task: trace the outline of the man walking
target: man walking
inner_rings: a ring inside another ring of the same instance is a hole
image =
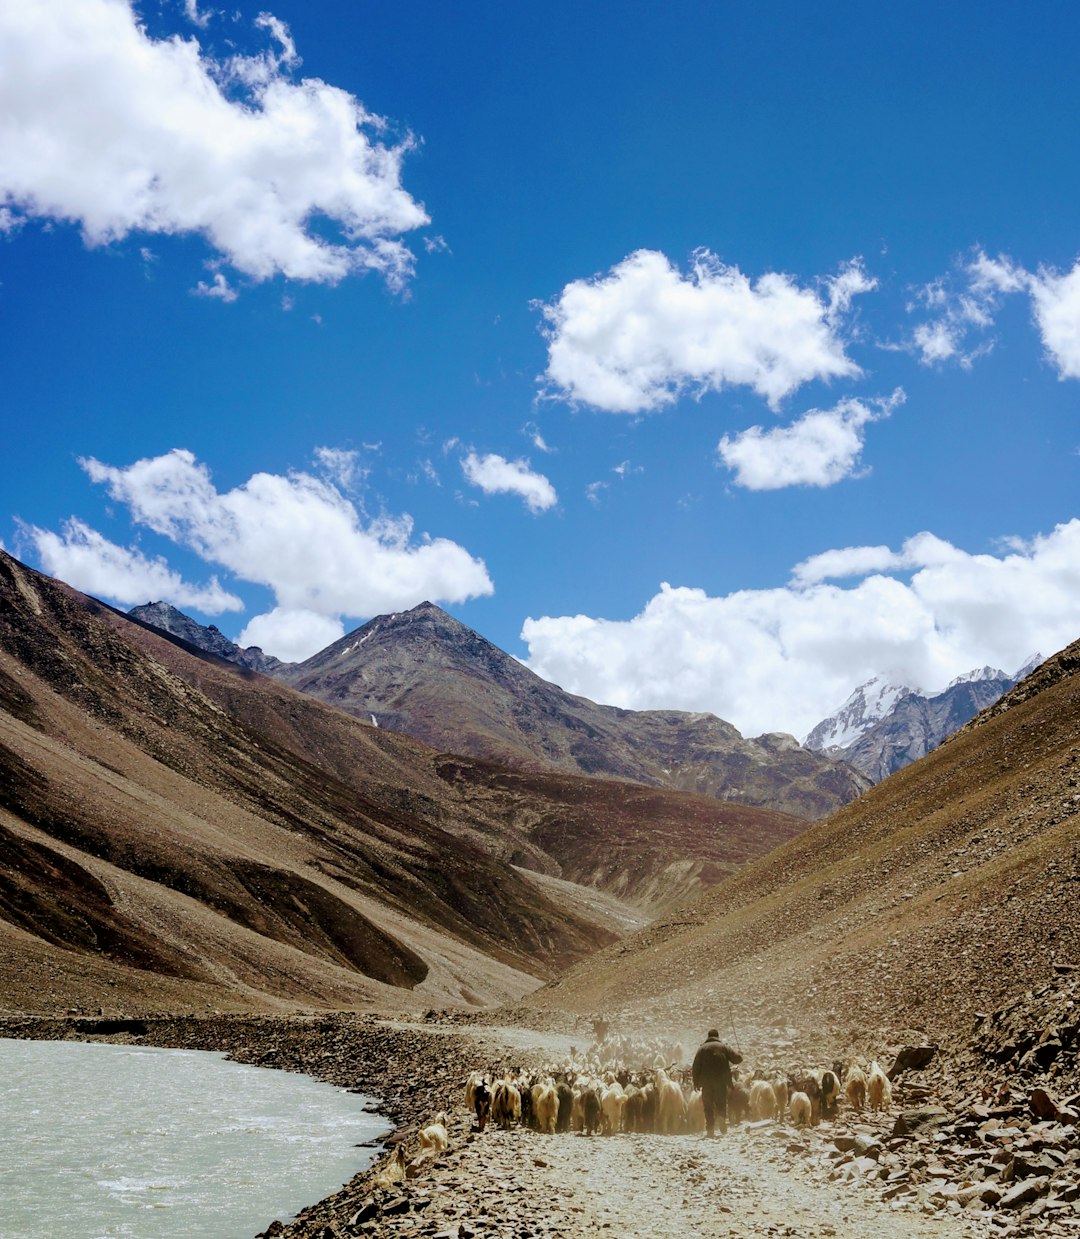
[[[718,1030],[710,1028],[705,1042],[698,1049],[692,1065],[692,1078],[694,1087],[701,1090],[708,1138],[714,1136],[717,1117],[719,1117],[720,1131],[725,1132],[727,1126],[728,1094],[732,1083],[731,1066],[742,1061],[742,1055],[720,1042]]]

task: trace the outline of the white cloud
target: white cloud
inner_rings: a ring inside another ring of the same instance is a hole
[[[766,430],[757,425],[735,436],[724,435],[718,446],[718,453],[725,465],[736,473],[736,484],[752,490],[768,490],[797,485],[827,487],[855,474],[864,441],[864,427],[887,416],[905,399],[902,390],[897,389],[890,398],[873,400],[845,399],[829,410],[811,410],[788,426]]]
[[[516,494],[523,499],[530,511],[537,513],[548,510],[557,503],[557,493],[547,477],[533,471],[526,460],[509,461],[499,455],[490,453],[480,457],[474,452],[470,452],[462,461],[462,470],[467,480],[488,494],[503,493]]]
[[[551,454],[557,450],[550,446],[544,438],[538,426],[532,422],[528,422],[522,429],[522,433],[528,437],[536,449],[546,454]]]
[[[554,302],[541,306],[549,352],[545,393],[613,412],[637,413],[671,404],[686,391],[699,394],[733,385],[747,385],[774,406],[808,380],[857,376],[861,370],[847,355],[837,324],[856,294],[876,286],[855,261],[826,283],[827,299],[783,274],[767,273],[753,283],[734,266],[727,266],[707,250],[696,251],[688,275],[681,274],[662,253],[639,249],[604,275],[567,284]]]
[[[62,534],[30,526],[25,531],[35,545],[43,569],[81,591],[126,605],[165,600],[180,608],[193,607],[207,614],[243,610],[243,601],[221,587],[215,575],[204,587],[187,583],[160,556],[148,557],[136,549],[119,547],[75,517],[63,524]]]
[[[269,587],[281,612],[308,612],[335,620],[404,609],[425,600],[455,602],[494,592],[484,564],[454,542],[442,538],[413,540],[412,519],[406,515],[363,521],[355,506],[330,482],[299,471],[284,476],[259,473],[232,490],[220,494],[213,485],[209,469],[186,450],[175,450],[119,469],[88,458],[80,462],[92,481],[105,484],[112,499],[128,506],[134,521],[236,574],[237,578]],[[273,632],[285,631],[284,619],[266,625]],[[268,641],[264,648],[279,654]]]
[[[199,281],[196,287],[192,291],[194,295],[220,300],[227,304],[235,302],[240,294],[228,282],[225,276],[220,272],[216,272],[213,276],[213,283],[208,285],[205,281]]]
[[[257,21],[275,41],[276,51],[221,62],[204,55],[196,38],[151,39],[126,0],[43,0],[0,6],[0,200],[23,216],[74,222],[91,245],[115,242],[134,232],[201,235],[231,267],[258,282],[277,275],[332,284],[353,273],[373,269],[399,289],[412,272],[413,256],[398,237],[428,222],[425,212],[400,185],[401,163],[413,140],[387,146],[374,138],[386,125],[350,94],[315,78],[289,79],[297,55],[285,24],[265,13]],[[316,216],[337,226],[334,239],[308,227]],[[188,17],[199,17],[197,5],[188,4]]]
[[[1035,317],[1045,349],[1058,370],[1061,378],[1080,378],[1080,261],[1068,272],[1062,275],[1048,268],[1040,268],[1037,275],[1029,278],[1029,287]]]
[[[269,612],[254,617],[237,637],[237,643],[244,647],[255,645],[287,662],[299,662],[322,650],[344,635],[345,629],[340,620],[307,610],[275,608]]]
[[[198,5],[198,0],[183,0],[183,5],[185,16],[191,23],[201,29],[206,29],[210,23],[211,17],[211,13],[207,12],[200,12]]]
[[[369,470],[360,463],[360,452],[354,449],[344,449],[321,446],[314,449],[314,459],[317,466],[326,478],[342,491],[350,491],[368,476]]]
[[[608,621],[582,615],[528,619],[522,628],[532,670],[572,692],[625,708],[672,708],[713,711],[749,735],[778,729],[802,736],[862,682],[879,673],[932,691],[944,688],[956,675],[987,664],[1015,671],[1034,649],[1048,655],[1076,639],[1080,599],[1080,520],[1073,520],[999,555],[971,554],[927,532],[909,540],[898,553],[879,546],[824,552],[800,567],[787,587],[710,597],[703,590],[666,586],[630,621]],[[859,574],[870,573],[847,588],[825,583],[824,577]],[[903,571],[907,580],[883,574]]]

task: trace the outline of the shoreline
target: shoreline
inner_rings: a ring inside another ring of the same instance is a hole
[[[268,1015],[154,1016],[144,1018],[0,1016],[0,1037],[24,1040],[70,1040],[224,1052],[234,1062],[303,1074],[371,1098],[370,1112],[386,1120],[392,1131],[377,1143],[385,1151],[335,1192],[304,1207],[290,1220],[266,1218],[256,1235],[308,1239],[338,1225],[368,1195],[387,1153],[410,1139],[441,1110],[451,1114],[460,1109],[467,1073],[496,1054],[526,1066],[531,1055],[468,1033],[469,1023],[455,1024],[453,1014],[441,1013],[428,1029],[414,1012],[395,1017],[368,1013],[323,1012],[307,1014]]]

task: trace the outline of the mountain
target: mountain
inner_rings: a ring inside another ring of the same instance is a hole
[[[863,1039],[864,1030],[891,1029],[898,1038],[968,1038],[977,1014],[1042,991],[1057,973],[1080,966],[1080,645],[1079,641],[1052,658],[927,755],[715,888],[617,945],[595,954],[525,1000],[530,1007],[585,1013],[603,1011],[615,1025],[705,1028],[720,1015],[743,1026],[818,1029],[834,1045],[882,1045],[881,1035]],[[1061,1040],[1076,1035],[1075,1013]]]
[[[686,794],[552,773],[527,773],[437,752],[412,739],[368,726],[287,687],[148,627],[0,554],[0,1003],[9,1010],[48,1012],[71,1007],[129,1011],[338,1007],[393,1010],[508,1000],[804,828],[799,819]]]
[[[430,744],[532,771],[553,770],[682,790],[814,819],[855,798],[869,785],[863,776],[844,764],[801,748],[793,737],[778,733],[745,740],[733,726],[711,714],[664,710],[634,711],[601,705],[562,691],[430,602],[405,612],[376,618],[307,660],[276,672],[283,681],[376,726],[404,732]]]
[[[226,638],[215,625],[203,626],[170,604],[160,601],[131,608],[127,613],[131,619],[177,636],[192,646],[260,673],[273,674],[288,665],[271,655],[267,655],[257,646],[243,648]]]
[[[909,687],[893,685],[877,677],[856,689],[837,713],[818,724],[804,740],[806,747],[847,761],[876,783],[926,754],[1005,693],[1041,662],[1041,655],[1034,655],[1014,676],[988,666],[955,678],[943,692],[929,696]]]

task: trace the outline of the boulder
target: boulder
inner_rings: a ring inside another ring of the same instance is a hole
[[[1048,1190],[1049,1180],[1045,1175],[1020,1181],[1007,1190],[998,1203],[999,1207],[1003,1209],[1015,1209],[1031,1203],[1039,1198]]]
[[[896,1119],[892,1133],[893,1137],[909,1136],[917,1132],[931,1130],[953,1121],[953,1117],[941,1106],[925,1106],[902,1111]]]
[[[921,1069],[929,1064],[937,1053],[938,1046],[933,1045],[905,1046],[899,1051],[893,1064],[886,1074],[890,1080],[894,1080],[905,1071]]]

